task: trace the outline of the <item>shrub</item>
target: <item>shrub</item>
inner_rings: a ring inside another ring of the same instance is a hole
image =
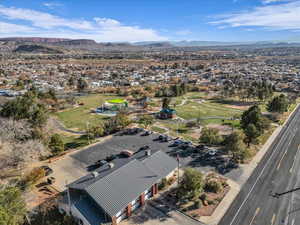
[[[195,209],[200,209],[202,206],[202,202],[200,201],[195,201],[194,205]]]
[[[222,191],[223,187],[222,185],[218,180],[214,179],[211,179],[207,181],[205,185],[205,190],[207,190],[209,192],[218,193]]]
[[[176,178],[175,177],[171,177],[171,179],[170,177],[167,183],[169,184],[167,185],[170,185],[174,183]]]
[[[25,189],[35,184],[41,179],[44,177],[45,177],[45,170],[41,168],[35,168],[29,172],[20,182],[20,185],[22,189]]]
[[[198,125],[196,121],[190,121],[186,123],[186,127],[190,128],[195,127]]]
[[[56,155],[57,155],[62,152],[64,151],[64,144],[62,139],[60,135],[59,134],[55,134],[51,136],[50,141],[48,145],[48,146],[53,154]]]
[[[166,188],[168,184],[168,182],[166,178],[163,178],[159,185],[158,186],[159,190],[162,190]]]
[[[212,145],[216,145],[220,144],[223,140],[219,133],[218,129],[212,128],[204,127],[201,133],[200,142],[203,143]]]
[[[207,196],[204,192],[200,197],[201,200],[203,201],[207,200]]]
[[[209,200],[207,201],[208,205],[213,205],[215,202],[213,200]]]

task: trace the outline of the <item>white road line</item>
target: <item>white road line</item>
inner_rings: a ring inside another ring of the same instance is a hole
[[[260,208],[257,208],[253,217],[249,225],[253,225],[252,224],[254,220],[258,214],[260,210]]]
[[[295,219],[293,219],[291,225],[294,225],[295,223]]]
[[[228,225],[232,225],[234,222],[241,209],[242,208],[252,192],[258,181],[262,175],[265,169],[275,153],[278,151],[278,146],[280,146],[281,142],[286,138],[289,133],[288,130],[288,128],[292,123],[295,118],[298,119],[295,116],[289,124],[287,128],[287,130],[283,135],[275,149],[271,154],[271,155],[265,164],[259,175],[256,180],[246,197],[240,206],[232,220],[230,224]]]

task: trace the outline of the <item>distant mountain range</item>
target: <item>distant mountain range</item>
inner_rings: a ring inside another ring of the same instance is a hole
[[[207,41],[172,41],[158,42],[152,41],[129,43],[97,43],[96,41],[88,39],[78,39],[56,38],[32,37],[10,37],[8,38],[0,38],[0,51],[23,53],[32,53],[55,54],[62,54],[70,52],[86,52],[88,53],[116,51],[136,51],[181,48],[206,48],[210,47],[215,48],[227,47],[225,48],[246,47],[266,47],[289,46],[300,46],[300,38],[295,38],[284,41],[270,41],[248,42],[229,42]]]

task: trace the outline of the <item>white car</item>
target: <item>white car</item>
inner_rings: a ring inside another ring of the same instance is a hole
[[[212,156],[216,155],[217,151],[215,150],[210,150],[209,149],[208,154]]]

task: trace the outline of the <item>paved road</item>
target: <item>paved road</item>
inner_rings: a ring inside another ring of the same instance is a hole
[[[278,198],[271,196],[275,193],[281,193],[295,188],[300,187],[300,107],[298,107],[271,146],[238,195],[218,225],[296,225],[300,224],[300,190],[289,194],[284,195]]]

